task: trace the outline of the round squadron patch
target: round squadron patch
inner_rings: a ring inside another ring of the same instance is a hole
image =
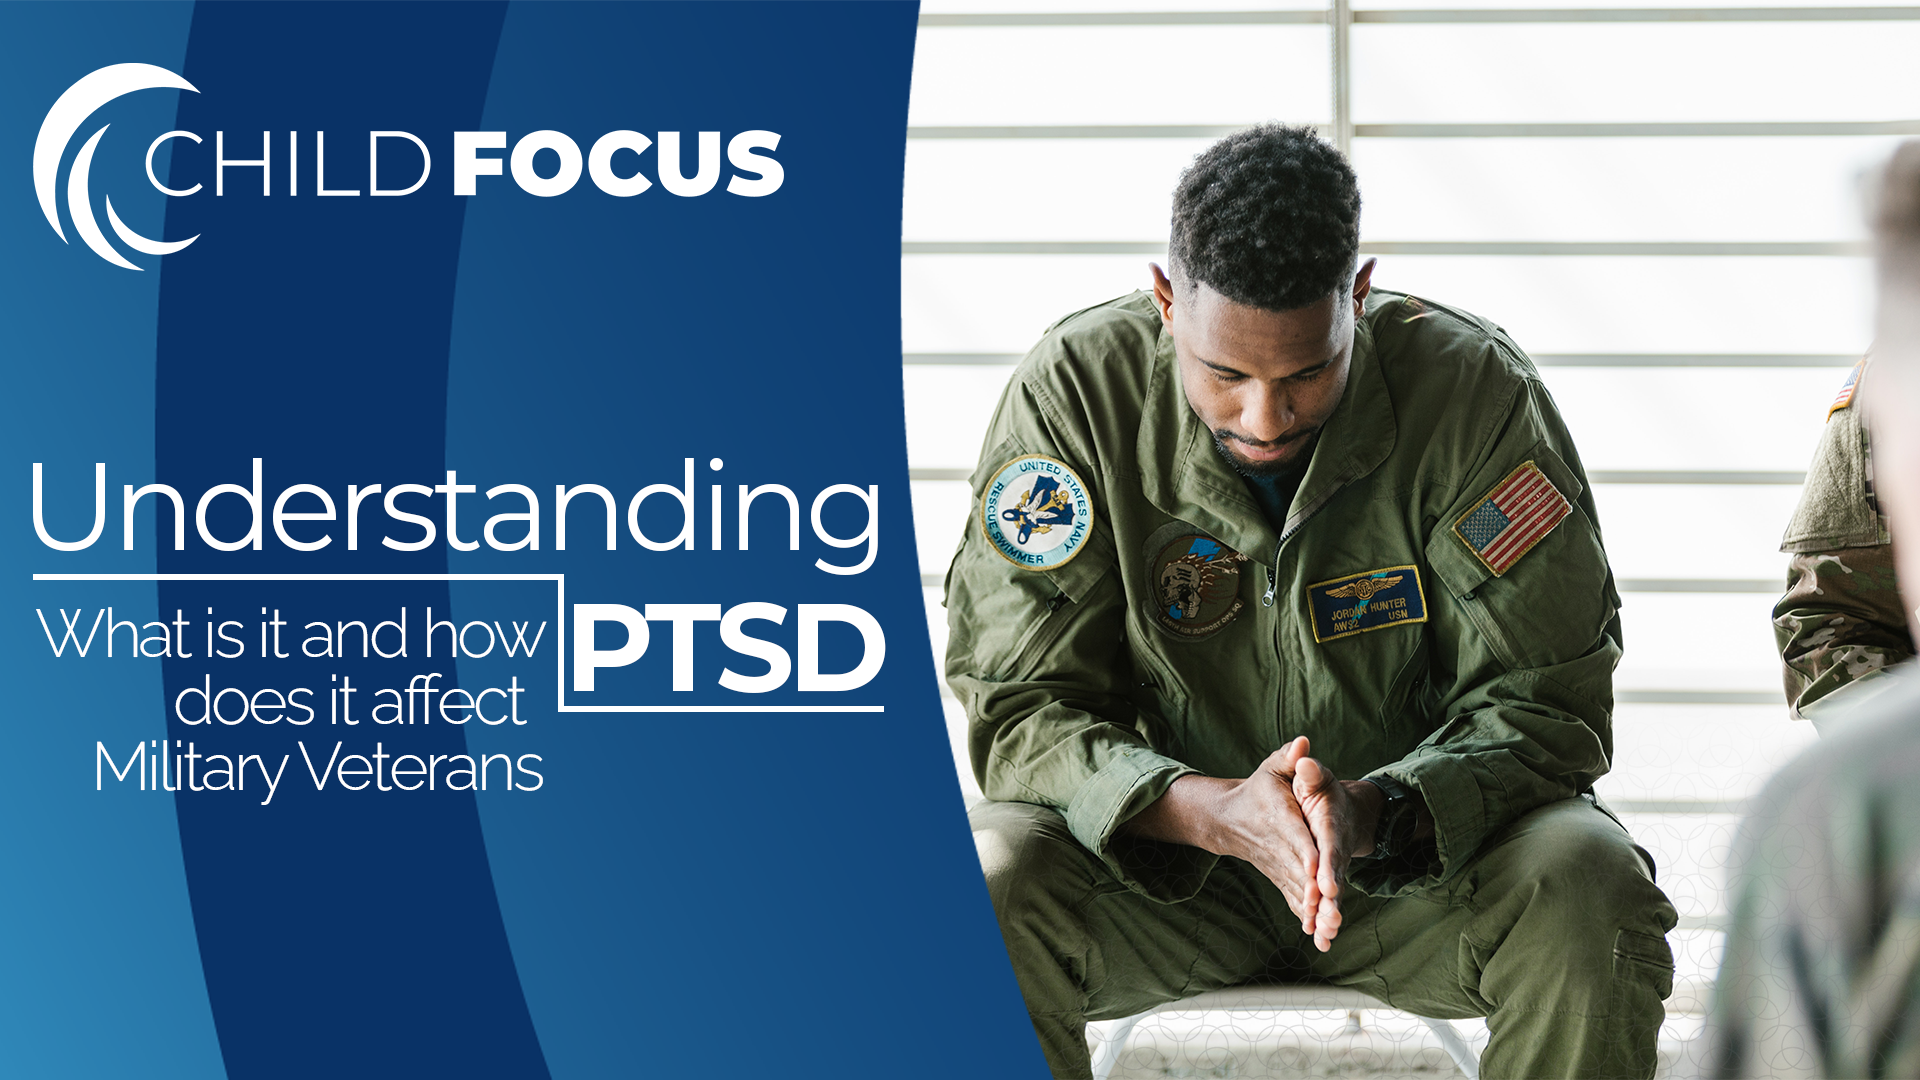
[[[1003,557],[1024,568],[1040,571],[1055,569],[1075,557],[1091,534],[1093,512],[1088,492],[1081,480],[1064,463],[1039,455],[1024,455],[1005,464],[988,485],[982,499],[982,528],[987,539]]]
[[[1179,535],[1161,549],[1150,568],[1158,603],[1153,614],[1160,627],[1180,637],[1194,639],[1210,636],[1225,627],[1244,606],[1239,596],[1240,566],[1247,557],[1202,534]]]

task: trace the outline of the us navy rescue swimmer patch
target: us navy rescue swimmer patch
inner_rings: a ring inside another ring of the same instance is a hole
[[[1157,602],[1153,610],[1157,625],[1179,637],[1194,639],[1210,636],[1225,627],[1244,606],[1239,596],[1240,566],[1248,557],[1202,534],[1179,535],[1161,549],[1149,570]]]
[[[1318,583],[1308,586],[1315,640],[1322,643],[1386,627],[1427,621],[1423,590],[1417,566],[1405,565],[1370,571]]]
[[[1036,571],[1050,570],[1065,564],[1079,552],[1092,532],[1093,511],[1086,487],[1067,465],[1041,455],[1024,455],[1005,464],[990,481],[981,499],[983,533],[996,551],[1014,564]]]

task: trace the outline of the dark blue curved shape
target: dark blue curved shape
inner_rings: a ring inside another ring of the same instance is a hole
[[[226,132],[228,158],[259,159],[262,130],[275,132],[273,195],[261,196],[259,168],[228,170],[225,195],[172,200],[166,236],[203,238],[164,265],[158,329],[156,472],[191,498],[216,483],[250,484],[252,457],[266,460],[268,494],[296,482],[318,484],[343,500],[347,484],[433,483],[444,476],[448,337],[464,211],[439,160],[426,188],[405,198],[315,198],[312,188],[313,131],[331,128],[327,176],[333,187],[366,189],[368,130],[412,130],[441,148],[448,132],[478,127],[506,5],[494,3],[355,5],[203,3],[195,10],[183,75],[201,91],[181,96],[177,126],[203,135],[204,145],[173,156],[172,185],[213,187],[214,131]],[[202,753],[293,755],[271,806],[261,806],[258,776],[247,793],[187,791],[175,799],[205,977],[227,1070],[232,1077],[547,1076],[503,928],[473,796],[313,788],[299,746],[323,766],[336,741],[345,753],[462,754],[460,727],[328,726],[324,702],[335,675],[370,688],[436,670],[453,680],[447,661],[308,660],[299,655],[300,622],[391,618],[449,606],[446,584],[164,583],[160,586],[160,610],[203,621],[207,609],[247,624],[245,657],[210,660],[191,638],[192,658],[164,661],[170,736]],[[380,547],[377,529],[354,551],[291,552],[269,537],[264,551],[171,550],[171,512],[160,515],[160,572],[445,572],[443,545],[410,554]],[[214,688],[316,688],[322,716],[313,725],[183,725],[170,704],[209,677]],[[260,659],[254,637],[262,608],[285,615],[284,659]],[[216,499],[209,520],[215,536],[232,537],[248,529],[241,498]],[[286,197],[287,131],[302,132],[301,193]]]

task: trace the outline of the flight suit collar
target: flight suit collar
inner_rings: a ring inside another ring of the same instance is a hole
[[[1180,381],[1173,340],[1162,326],[1136,447],[1145,498],[1165,513],[1188,522],[1235,549],[1261,560],[1275,552],[1279,539],[1254,502],[1243,479],[1220,457],[1210,432],[1187,403]],[[1340,403],[1324,427],[1307,472],[1293,501],[1285,527],[1290,534],[1341,489],[1371,473],[1392,453],[1396,435],[1394,411],[1376,355],[1369,319],[1363,314],[1357,325],[1348,381]]]

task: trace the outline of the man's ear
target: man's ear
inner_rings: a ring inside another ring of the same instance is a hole
[[[1173,317],[1173,305],[1174,297],[1172,283],[1158,264],[1149,263],[1153,281],[1152,291],[1156,305],[1160,312],[1164,322],[1171,322]]]
[[[1377,258],[1367,258],[1356,273],[1352,293],[1356,319],[1363,313],[1363,304],[1371,289],[1371,275],[1377,264]]]

